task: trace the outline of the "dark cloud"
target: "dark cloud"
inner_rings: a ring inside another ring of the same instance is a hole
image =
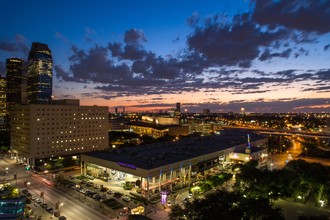
[[[112,56],[120,59],[133,60],[139,60],[144,59],[148,52],[144,50],[144,49],[141,43],[146,42],[147,40],[145,36],[143,31],[134,29],[129,29],[131,30],[126,31],[124,40],[126,44],[124,47],[119,43],[116,42],[112,43],[111,42],[108,44],[108,48],[111,52]]]
[[[197,51],[204,55],[211,65],[224,65],[231,66],[250,67],[253,60],[259,56],[260,51],[259,47],[269,47],[281,42],[286,38],[288,38],[290,33],[286,30],[280,29],[272,31],[266,31],[262,30],[262,27],[257,26],[250,18],[248,14],[244,14],[235,17],[231,23],[224,24],[215,22],[212,22],[206,26],[201,28],[200,27],[196,28],[193,34],[189,36],[187,40],[189,49]]]
[[[314,0],[293,0],[289,1],[281,0],[277,1],[269,0],[255,0],[255,5],[253,15],[253,20],[257,22],[258,24],[265,25],[273,29],[277,28],[278,26],[282,26],[290,29],[294,29],[305,32],[315,32],[319,34],[324,34],[330,31],[330,1]]]
[[[147,41],[147,39],[143,31],[141,30],[133,29],[131,29],[127,31],[126,30],[124,38],[124,42],[129,45],[134,45],[138,44],[138,45],[142,43]]]
[[[191,27],[196,27],[200,20],[200,18],[199,14],[195,12],[196,13],[194,13],[189,17],[187,18],[186,23]]]
[[[262,61],[269,60],[275,57],[288,58],[290,55],[292,51],[292,49],[288,49],[280,53],[271,53],[269,49],[268,48],[260,55],[259,60]]]
[[[9,42],[4,41],[0,41],[0,50],[11,52],[17,51],[19,50],[19,46],[18,48],[17,44]]]
[[[325,92],[329,92],[330,90],[330,85],[328,86],[318,86],[310,88],[303,89],[302,91],[312,91]]]
[[[321,112],[329,112],[330,108],[329,99],[324,98],[306,99],[295,99],[297,98],[290,99],[284,98],[286,99],[270,100],[266,101],[263,99],[253,101],[239,100],[234,100],[230,102],[226,103],[219,102],[207,103],[182,103],[182,107],[187,109],[191,112],[201,112],[203,108],[207,108],[211,110],[211,112],[227,112],[231,111],[236,112],[240,112],[240,110],[243,106],[247,112]]]
[[[254,8],[248,13],[237,15],[229,18],[224,15],[218,14],[202,19],[196,12],[187,19],[187,24],[193,28],[192,32],[187,38],[187,47],[179,51],[176,56],[159,56],[151,51],[147,51],[143,45],[147,40],[145,33],[141,30],[133,28],[126,31],[122,42],[110,42],[105,46],[96,45],[87,50],[82,50],[72,45],[72,54],[69,58],[70,66],[68,70],[64,70],[61,66],[56,65],[55,70],[57,77],[65,81],[71,81],[89,83],[98,83],[95,87],[99,92],[91,95],[101,98],[138,95],[179,94],[183,92],[192,92],[204,90],[205,94],[218,91],[225,91],[233,94],[254,93],[265,93],[275,89],[279,86],[289,88],[293,83],[307,80],[312,84],[303,87],[300,91],[315,91],[312,87],[325,88],[329,85],[319,85],[325,82],[329,82],[329,69],[304,71],[300,70],[287,70],[276,72],[267,72],[250,69],[255,61],[266,62],[280,58],[298,57],[302,55],[308,55],[309,51],[304,48],[304,44],[317,42],[318,34],[329,33],[328,22],[317,23],[313,28],[309,23],[327,18],[328,3],[324,1],[315,3],[309,0],[299,1],[263,1],[255,0]],[[315,10],[322,10],[314,19],[310,16]],[[306,15],[305,19],[306,23],[297,24],[297,20],[302,19]],[[271,17],[277,13],[284,17],[277,16]],[[323,50],[327,50],[330,46],[326,45]],[[282,20],[287,17],[288,21]]]
[[[324,46],[324,51],[326,51],[330,48],[330,44],[328,44]]]
[[[324,70],[317,71],[315,74],[316,79],[320,80],[321,84],[322,82],[326,82],[330,83],[330,69],[322,69]]]
[[[74,79],[68,75],[71,75],[63,69],[61,65],[55,65],[54,68],[56,75],[56,77],[65,81],[74,81]]]
[[[29,49],[27,45],[27,41],[24,36],[20,34],[16,34],[13,40],[4,40],[0,41],[0,50],[2,50],[8,52],[22,52],[23,54],[23,55],[27,56]]]

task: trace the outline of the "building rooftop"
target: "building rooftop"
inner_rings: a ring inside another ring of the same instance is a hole
[[[117,149],[106,151],[97,151],[85,153],[85,155],[118,163],[119,162],[135,166],[136,167],[144,169],[152,169],[181,161],[186,160],[203,155],[216,152],[247,143],[247,134],[249,134],[251,142],[252,142],[266,138],[264,136],[249,132],[235,129],[231,130],[224,130],[218,135],[207,136],[184,139],[173,142],[164,142]]]
[[[146,127],[159,130],[164,130],[169,128],[170,127],[177,127],[180,125],[160,125],[160,124],[145,122],[137,121],[135,122],[130,122],[126,125],[138,126],[142,127]]]

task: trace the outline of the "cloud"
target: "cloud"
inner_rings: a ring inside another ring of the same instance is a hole
[[[96,31],[88,27],[86,27],[85,30],[84,34],[84,38],[87,43],[89,43],[93,41],[93,37],[96,35]]]
[[[222,102],[204,103],[181,103],[182,108],[186,108],[191,112],[201,112],[203,108],[207,108],[211,110],[211,112],[228,112],[230,111],[235,112],[239,112],[243,106],[247,112],[320,112],[320,110],[326,112],[330,112],[330,106],[328,102],[329,100],[325,98],[305,99],[298,99],[294,98],[292,99],[284,99],[270,100],[262,99],[253,101],[239,100],[235,100],[226,103]]]
[[[330,44],[328,44],[324,46],[324,51],[326,51],[330,48]]]
[[[61,33],[57,31],[54,30],[55,34],[55,38],[60,40],[66,44],[71,45],[71,43],[66,36],[65,36]]]
[[[260,52],[260,47],[270,47],[280,43],[285,39],[290,37],[290,33],[286,30],[282,29],[271,31],[265,31],[251,20],[249,14],[244,14],[235,16],[232,21],[227,23],[217,22],[212,22],[205,26],[196,28],[193,34],[188,37],[187,42],[190,50],[194,50],[204,55],[208,62],[212,65],[218,66],[223,65],[230,66],[251,67],[252,61],[258,57]],[[213,20],[217,21],[217,17]]]
[[[330,1],[308,0],[300,1],[302,0],[296,0],[288,1],[282,0],[278,1],[268,0],[254,0],[255,4],[254,11],[252,16],[254,21],[261,25],[265,25],[273,29],[274,29],[280,26],[284,27],[288,29],[293,29],[305,32],[314,32],[318,34],[324,34],[330,32],[330,12]]]
[[[0,41],[0,50],[11,52],[18,51],[19,49],[17,45],[17,44],[9,42],[4,41]]]
[[[200,17],[198,13],[196,12],[194,12],[191,16],[187,18],[186,23],[191,27],[196,27],[200,20]]]
[[[288,58],[290,55],[292,51],[292,49],[288,49],[280,53],[271,53],[269,49],[267,49],[260,55],[259,60],[262,61],[269,60],[275,57]]]
[[[125,32],[124,41],[126,44],[131,45],[135,45],[140,44],[144,42],[147,42],[147,39],[143,31],[142,30],[134,29],[134,28]]]
[[[329,92],[330,90],[330,85],[328,86],[318,86],[310,88],[303,89],[302,91],[310,91],[325,92]]]
[[[27,40],[24,36],[20,34],[16,34],[12,40],[4,40],[0,41],[0,50],[2,50],[8,52],[21,52],[26,56],[28,55],[29,49],[27,45]]]
[[[111,52],[113,57],[116,57],[120,59],[131,60],[140,60],[144,58],[149,53],[143,49],[142,43],[147,41],[147,39],[145,36],[144,31],[135,29],[131,29],[127,31],[126,30],[124,38],[125,46],[123,47],[120,43],[116,42],[112,43],[112,42],[108,43],[108,48]]]
[[[92,95],[96,97],[108,97],[139,96],[165,94],[179,94],[185,92],[203,91],[207,94],[212,92],[225,91],[233,94],[254,93],[266,93],[281,87],[289,88],[294,83],[307,80],[311,84],[300,87],[301,91],[320,91],[324,92],[328,85],[319,85],[325,82],[329,82],[329,69],[303,71],[303,70],[292,69],[275,72],[268,72],[252,69],[254,62],[269,62],[275,59],[284,58],[295,58],[308,55],[309,51],[304,48],[305,44],[317,42],[319,35],[329,32],[328,22],[322,22],[312,27],[308,23],[327,18],[328,2],[315,2],[310,0],[300,1],[263,1],[255,0],[250,12],[236,15],[230,17],[219,14],[202,18],[197,12],[187,18],[187,24],[194,29],[186,38],[187,47],[182,49],[174,56],[158,56],[155,52],[145,50],[144,45],[148,40],[143,30],[132,28],[125,32],[121,42],[109,42],[105,45],[96,45],[84,50],[74,46],[70,47],[72,54],[69,58],[70,66],[66,71],[59,65],[55,66],[56,75],[61,80],[85,83],[89,85],[98,84],[93,88],[100,92]],[[310,15],[317,10],[322,10],[313,19]],[[277,13],[289,20],[287,21],[277,15],[273,18],[267,18]],[[295,21],[304,18],[307,23],[299,24]],[[92,35],[96,33],[92,30],[85,30]],[[324,51],[328,50],[329,45],[324,45]]]

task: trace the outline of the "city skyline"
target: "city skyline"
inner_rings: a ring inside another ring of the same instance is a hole
[[[53,78],[53,95],[56,99],[71,98],[79,98],[82,105],[97,105],[108,106],[113,113],[115,107],[125,107],[126,111],[142,111],[174,108],[178,101],[189,112],[200,112],[206,108],[214,112],[239,112],[242,107],[247,112],[330,112],[330,15],[330,1],[324,1],[239,1],[235,2],[227,1],[194,1],[167,1],[155,3],[150,1],[128,2],[101,1],[92,5],[88,2],[71,1],[67,4],[63,1],[47,3],[35,0],[18,4],[10,1],[2,1],[3,11],[1,15],[4,27],[0,33],[0,74],[4,76],[6,58],[15,57],[27,60],[28,52],[32,42],[47,43],[52,53],[54,63]],[[15,10],[15,17],[11,14]]]

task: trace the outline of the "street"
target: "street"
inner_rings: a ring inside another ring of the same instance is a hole
[[[73,220],[77,219],[84,220],[89,220],[106,219],[111,217],[97,212],[94,208],[87,205],[69,196],[69,195],[62,191],[53,187],[50,187],[43,183],[41,179],[34,176],[32,171],[26,171],[24,165],[17,165],[14,159],[6,158],[2,158],[0,161],[0,170],[4,170],[8,167],[8,174],[6,174],[6,179],[11,185],[16,186],[21,190],[25,189],[27,188],[32,195],[43,200],[40,196],[40,192],[44,192],[44,202],[55,209],[55,204],[60,201],[64,205],[60,209],[60,213],[64,216],[69,220]],[[32,201],[30,205],[34,212],[36,216],[42,215],[42,219],[51,219],[53,216],[45,210],[41,208],[41,206]],[[26,186],[23,183],[27,181],[31,182],[30,185]],[[14,174],[17,174],[17,179],[14,179]]]

